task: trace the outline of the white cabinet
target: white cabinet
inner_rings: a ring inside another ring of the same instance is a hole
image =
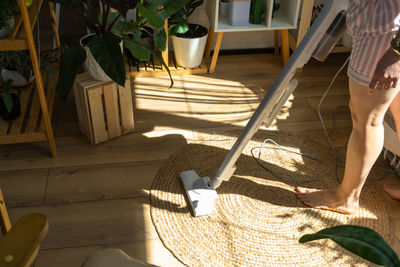
[[[249,23],[247,26],[232,26],[229,22],[228,17],[219,15],[219,0],[206,0],[206,10],[211,26],[204,55],[205,59],[209,57],[211,51],[215,32],[217,35],[217,39],[209,70],[209,74],[214,72],[224,32],[262,31],[265,30],[274,30],[275,48],[275,52],[279,51],[278,36],[280,30],[282,37],[282,60],[284,65],[289,60],[289,44],[288,29],[295,29],[297,26],[298,17],[301,1],[302,0],[275,0],[275,3],[280,3],[280,8],[273,13],[274,0],[264,0],[264,11],[266,15],[262,23],[257,25]]]
[[[206,8],[208,17],[215,32],[227,32],[250,31],[270,30],[293,29],[297,27],[297,23],[300,4],[301,0],[276,0],[276,3],[280,3],[280,8],[275,12],[273,17],[273,10],[274,0],[264,0],[264,8],[266,17],[262,23],[257,25],[249,23],[249,25],[245,26],[232,26],[230,25],[228,17],[220,16],[219,11],[219,0],[208,0],[206,3]]]

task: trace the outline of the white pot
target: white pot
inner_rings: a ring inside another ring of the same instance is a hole
[[[172,36],[172,41],[174,49],[174,53],[177,65],[187,68],[194,68],[200,66],[202,60],[207,39],[208,33],[204,36],[199,38],[185,38],[174,36]]]
[[[93,56],[88,45],[83,45],[82,41],[86,38],[90,36],[91,36],[96,34],[94,33],[83,36],[80,40],[80,45],[83,47],[86,52],[86,58],[84,63],[84,67],[85,71],[89,73],[92,77],[93,78],[100,81],[111,81],[112,79],[105,73],[101,67],[97,62]],[[120,44],[121,48],[121,52],[123,48],[123,43],[121,42]]]
[[[3,38],[7,36],[12,30],[14,26],[14,17],[11,17],[8,21],[8,25],[10,26],[3,28],[0,29],[0,38]]]
[[[34,79],[34,76],[32,72],[31,77],[29,81],[26,80],[18,71],[10,70],[3,68],[1,70],[1,76],[3,81],[6,81],[10,79],[13,80],[12,84],[10,84],[14,87],[22,87],[26,86],[31,83]]]

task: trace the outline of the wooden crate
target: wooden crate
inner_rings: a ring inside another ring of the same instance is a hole
[[[113,81],[105,82],[95,80],[87,73],[77,75],[74,85],[74,94],[76,105],[78,118],[81,132],[85,135],[92,144],[96,144],[119,136],[133,131],[134,127],[134,123],[132,101],[131,89],[129,76],[127,76],[125,87],[120,86]]]

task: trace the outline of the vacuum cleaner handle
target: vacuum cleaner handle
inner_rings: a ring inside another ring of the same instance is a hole
[[[320,41],[330,37],[329,32],[337,32],[331,29],[337,25],[343,26],[343,23],[338,23],[338,13],[343,18],[342,10],[347,10],[348,4],[348,0],[327,0],[322,12],[318,16],[303,39],[298,46],[264,98],[256,110],[243,131],[229,152],[209,185],[212,189],[216,189],[224,181],[228,181],[236,169],[235,164],[237,160],[247,144],[259,128],[262,123],[267,119],[265,127],[269,127],[276,115],[287,100],[297,85],[297,80],[291,81],[297,69],[303,67],[309,60]]]

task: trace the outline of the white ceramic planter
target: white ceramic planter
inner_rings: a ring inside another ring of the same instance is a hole
[[[80,44],[84,49],[86,52],[86,59],[84,63],[84,67],[85,71],[89,73],[94,79],[101,81],[108,81],[112,80],[103,70],[99,64],[97,62],[93,56],[91,52],[89,47],[87,45],[83,45],[83,40],[88,37],[89,37],[96,34],[94,33],[83,36],[80,40]],[[121,48],[121,52],[123,48],[123,43],[121,42],[120,44]]]
[[[10,70],[2,68],[1,71],[1,76],[3,81],[6,81],[10,79],[13,80],[12,84],[10,84],[14,87],[22,87],[26,86],[31,83],[34,79],[34,77],[33,72],[29,81],[27,81],[18,71]]]
[[[208,33],[204,36],[199,38],[184,38],[180,37],[172,36],[172,40],[176,62],[178,65],[187,68],[194,68],[200,66],[202,60],[207,39]]]
[[[0,31],[0,39],[5,37],[10,33],[14,26],[14,17],[11,17],[8,21],[9,26],[5,28],[1,28]]]

